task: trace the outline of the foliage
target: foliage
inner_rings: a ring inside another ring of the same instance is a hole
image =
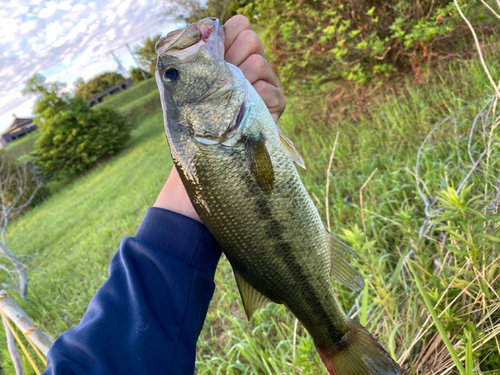
[[[156,42],[160,39],[161,35],[159,33],[158,35],[152,36],[145,39],[142,46],[136,49],[134,53],[139,56],[139,61],[143,68],[153,76],[155,72],[156,66],[156,55],[155,48]]]
[[[90,99],[96,95],[117,84],[124,80],[124,77],[120,73],[114,72],[105,72],[100,74],[86,82],[81,78],[77,79],[74,84],[75,88],[74,92],[75,96],[80,96],[86,100]]]
[[[202,2],[195,0],[179,0],[175,1],[169,1],[165,15],[175,17],[175,19],[184,21],[188,24],[193,23],[204,18],[211,17],[216,17],[222,22],[226,21],[231,17],[237,14],[238,9],[246,5],[247,1],[245,0],[209,0]]]
[[[44,173],[51,174],[56,178],[71,177],[86,170],[102,158],[113,155],[124,147],[130,136],[131,124],[123,114],[113,109],[106,107],[102,107],[95,109],[89,108],[87,103],[80,98],[76,97],[70,100],[69,107],[46,121],[39,138],[36,142],[36,163],[42,167]]]
[[[377,77],[383,77],[398,70],[413,69],[418,78],[422,78],[422,65],[439,57],[457,53],[457,41],[463,38],[465,27],[454,6],[453,1],[447,0],[426,0],[417,2],[395,1],[384,1],[375,3],[370,1],[346,1],[306,0],[292,1],[269,0],[265,1],[251,1],[241,9],[249,18],[258,24],[266,27],[270,50],[268,55],[276,65],[281,79],[285,82],[303,83],[312,80],[315,85],[326,81],[345,79],[351,81],[364,82]],[[487,12],[479,0],[472,0],[463,5],[470,19],[477,24],[486,32],[491,32],[497,20]]]
[[[140,68],[133,68],[132,70],[131,68],[130,74],[131,78],[134,83],[138,83],[142,81],[146,80],[152,77],[152,75],[144,70]]]
[[[35,74],[26,81],[25,86],[21,92],[25,95],[32,95],[37,97],[33,112],[35,115],[34,121],[39,128],[43,127],[45,120],[56,114],[67,107],[71,97],[69,93],[61,92],[65,85],[59,82],[47,83],[45,77],[40,74]]]

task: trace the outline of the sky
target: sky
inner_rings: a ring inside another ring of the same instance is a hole
[[[128,43],[134,50],[147,37],[159,33],[163,35],[183,25],[171,20],[164,15],[168,5],[165,1],[153,0],[98,0],[94,1],[76,0],[60,0],[56,1],[38,0],[0,0],[0,133],[10,125],[13,119],[12,113],[19,117],[32,115],[34,97],[22,96],[21,91],[26,80],[36,73],[44,74],[48,82],[58,81],[67,83],[67,90],[71,90],[75,80],[79,77],[87,80],[104,71],[117,71],[118,67],[109,52],[113,51],[127,70],[131,69],[135,64],[124,44]]]

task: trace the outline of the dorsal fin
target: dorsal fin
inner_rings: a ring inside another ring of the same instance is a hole
[[[269,302],[271,302],[269,299],[259,292],[244,280],[242,276],[233,268],[233,270],[238,288],[241,296],[244,307],[248,320],[249,320],[255,311]]]
[[[277,126],[279,136],[283,147],[291,157],[296,164],[304,169],[306,169],[305,164],[302,157],[301,156],[293,143],[279,127]]]
[[[343,285],[353,290],[362,290],[364,287],[364,277],[350,264],[346,258],[346,254],[349,253],[356,257],[355,252],[339,239],[326,230],[326,234],[331,256],[331,275]]]

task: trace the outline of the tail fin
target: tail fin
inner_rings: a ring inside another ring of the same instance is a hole
[[[345,336],[346,341],[345,344],[332,350],[317,347],[319,353],[330,374],[331,375],[398,375],[402,372],[399,366],[381,346],[378,342],[365,328],[355,321],[350,320],[351,332]]]

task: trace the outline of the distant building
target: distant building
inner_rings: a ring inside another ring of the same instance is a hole
[[[132,79],[128,78],[103,91],[102,92],[87,100],[87,101],[90,105],[91,106],[101,103],[106,96],[115,94],[133,85],[133,83]]]
[[[25,118],[21,118],[14,116],[13,114],[14,118],[9,128],[2,133],[0,139],[0,149],[7,145],[11,142],[24,136],[30,132],[36,130],[37,128],[33,121],[33,117]]]

